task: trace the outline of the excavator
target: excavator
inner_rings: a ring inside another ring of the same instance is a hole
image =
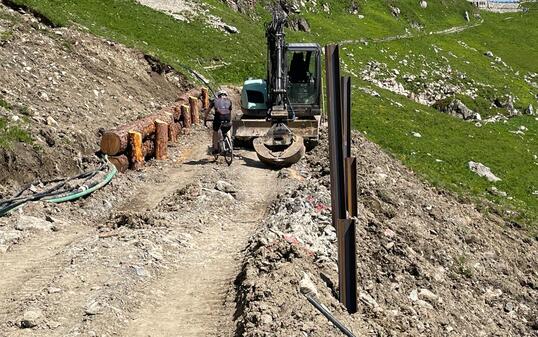
[[[234,139],[241,140],[253,140],[253,145],[259,159],[265,164],[276,167],[284,167],[294,164],[304,156],[306,145],[312,146],[318,142],[322,108],[322,96],[321,47],[315,43],[286,43],[284,29],[286,22],[286,15],[280,11],[274,11],[272,20],[266,27],[267,49],[267,79],[249,79],[244,82],[241,94],[241,118],[233,120],[233,131]]]

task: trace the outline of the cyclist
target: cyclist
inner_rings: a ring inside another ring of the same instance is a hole
[[[227,94],[225,90],[221,90],[217,92],[216,97],[212,102],[211,100],[209,107],[206,109],[204,119],[204,125],[207,126],[207,120],[209,112],[214,108],[215,112],[213,123],[212,146],[212,154],[219,154],[219,145],[220,138],[219,131],[223,123],[229,124],[231,120],[232,103]],[[224,137],[224,134],[221,135]]]

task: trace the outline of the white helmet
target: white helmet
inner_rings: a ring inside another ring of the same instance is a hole
[[[225,95],[223,96],[228,96],[227,92],[224,90],[219,90],[216,95],[218,97]]]

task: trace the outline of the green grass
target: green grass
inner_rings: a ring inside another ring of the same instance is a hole
[[[7,149],[11,148],[14,143],[19,142],[27,143],[32,144],[32,139],[29,133],[24,130],[18,126],[9,125],[6,119],[0,116],[0,148]]]
[[[232,35],[207,27],[200,21],[189,23],[181,22],[167,15],[137,4],[134,0],[13,0],[13,2],[29,6],[35,11],[48,18],[56,25],[63,26],[75,23],[83,25],[94,34],[117,41],[159,57],[163,61],[183,72],[182,64],[190,67],[219,83],[240,83],[249,77],[262,77],[265,73],[265,49],[264,24],[269,18],[269,14],[259,5],[255,12],[257,20],[252,19],[248,16],[231,11],[222,1],[214,0],[203,1],[211,6],[211,13],[221,17],[225,22],[238,28],[241,33]],[[404,15],[398,19],[392,16],[388,7],[389,1],[364,5],[361,11],[365,16],[365,20],[359,20],[357,16],[348,13],[351,1],[330,1],[332,9],[330,16],[320,12],[321,4],[317,7],[317,13],[304,13],[313,29],[312,33],[303,33],[289,32],[290,38],[297,40],[314,40],[321,43],[368,37],[378,37],[404,32],[410,20],[422,21],[428,29],[431,21],[431,28],[441,28],[464,23],[462,11],[472,8],[461,0],[441,0],[439,5],[433,4],[426,10],[419,11],[414,1],[397,1],[403,12],[409,13],[409,19]],[[203,69],[224,62],[229,65],[211,70]],[[457,11],[446,11],[451,4],[455,4]],[[427,16],[433,16],[435,20],[426,20]]]
[[[7,110],[11,110],[12,108],[12,107],[9,103],[4,100],[5,99],[0,98],[0,107],[1,107]]]
[[[538,20],[538,4],[528,4],[534,9],[530,12],[501,15],[481,12],[483,23],[475,16],[476,10],[463,0],[446,0],[428,1],[428,9],[421,9],[416,0],[359,1],[359,12],[364,18],[349,14],[350,0],[324,0],[315,7],[300,14],[308,19],[312,33],[288,32],[288,41],[313,41],[321,44],[348,41],[342,51],[344,70],[350,74],[359,74],[368,61],[374,60],[386,63],[389,69],[399,68],[398,80],[403,82],[403,74],[420,74],[422,70],[429,70],[428,82],[442,75],[430,72],[449,64],[454,73],[465,77],[451,81],[465,88],[475,87],[479,90],[477,99],[461,93],[455,96],[485,117],[504,111],[490,106],[492,100],[506,98],[507,93],[516,96],[515,107],[521,110],[530,104],[537,106],[536,94],[538,90],[524,81],[525,74],[538,71],[538,31],[535,24]],[[354,91],[354,126],[394,155],[432,184],[476,200],[489,199],[502,210],[515,209],[514,220],[538,227],[538,196],[532,194],[538,189],[538,169],[534,155],[538,155],[538,122],[532,117],[515,118],[506,123],[489,124],[481,127],[442,114],[433,109],[372,86],[355,77],[354,86],[369,86],[381,93],[382,98],[374,98],[358,90]],[[28,5],[58,25],[80,24],[94,34],[123,43],[153,55],[183,72],[182,64],[190,67],[217,83],[240,83],[248,77],[263,77],[265,73],[265,52],[264,23],[270,16],[259,3],[253,17],[233,12],[219,0],[203,0],[211,6],[210,11],[240,30],[241,34],[229,35],[205,26],[199,21],[184,23],[129,0],[13,0],[18,3]],[[481,162],[490,167],[503,181],[493,184],[469,171],[466,163],[471,160]],[[452,35],[430,34],[454,26],[468,26],[468,30]],[[511,199],[494,196],[485,190],[493,185],[509,194]],[[490,50],[508,65],[493,64],[483,53]],[[406,39],[382,42],[384,37],[408,34]],[[416,81],[406,84],[408,90],[417,90],[423,84]],[[400,8],[402,14],[396,18],[391,14],[390,5]],[[524,136],[511,133],[522,125],[528,128]],[[322,11],[322,3],[328,3],[331,9],[330,15]],[[405,65],[398,62],[406,55],[413,61]],[[465,10],[471,14],[471,23],[464,20]],[[410,137],[412,131],[422,133],[422,138]],[[210,68],[226,62],[226,66]]]

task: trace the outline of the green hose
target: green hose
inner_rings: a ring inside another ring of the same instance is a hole
[[[77,199],[92,193],[97,190],[109,183],[115,175],[116,175],[117,171],[116,167],[112,164],[106,158],[110,171],[102,182],[84,191],[68,195],[63,197],[57,198],[45,199],[41,199],[44,201],[54,203],[60,203]]]

